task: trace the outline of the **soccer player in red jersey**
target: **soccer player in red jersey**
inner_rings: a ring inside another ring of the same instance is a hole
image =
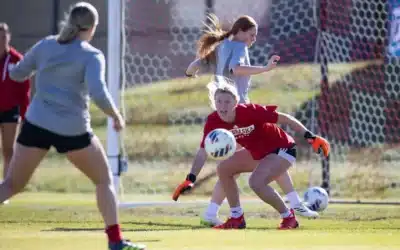
[[[2,141],[3,167],[3,177],[5,178],[8,169],[9,163],[13,153],[13,147],[19,124],[20,118],[24,118],[29,103],[30,81],[29,79],[21,83],[20,82],[16,82],[10,78],[9,71],[15,64],[21,60],[23,56],[14,48],[10,45],[11,33],[7,24],[5,23],[0,23],[0,129]]]
[[[277,125],[278,123],[287,125],[296,132],[303,134],[305,139],[311,144],[314,151],[321,152],[327,157],[330,151],[330,144],[320,136],[315,135],[296,119],[288,114],[277,112],[277,106],[264,106],[256,104],[238,104],[239,98],[236,87],[226,82],[210,83],[210,100],[215,111],[208,116],[204,129],[204,133],[200,148],[193,162],[192,168],[185,181],[175,190],[174,199],[193,185],[207,158],[207,154],[204,148],[204,140],[208,133],[217,128],[222,128],[232,131],[237,141],[243,148],[235,152],[233,156],[219,163],[217,170],[218,176],[227,198],[231,211],[231,215],[225,223],[215,226],[216,229],[241,229],[246,227],[243,210],[240,205],[238,188],[234,176],[241,173],[248,172],[252,173],[249,179],[249,185],[259,198],[270,205],[281,214],[282,221],[278,229],[293,229],[299,226],[293,211],[286,206],[282,198],[269,184],[288,170],[296,160],[296,144],[293,138]]]
[[[239,103],[250,103],[249,93],[251,82],[251,76],[272,70],[276,67],[280,57],[275,54],[270,58],[266,66],[254,66],[250,64],[250,58],[248,48],[255,43],[258,31],[258,23],[250,16],[242,16],[238,17],[229,30],[223,30],[220,22],[217,16],[212,14],[208,16],[211,25],[206,25],[207,29],[198,42],[197,57],[188,67],[185,73],[189,77],[195,77],[198,72],[210,72],[216,76],[214,78],[223,77],[235,83],[239,97]],[[282,176],[276,178],[276,182],[285,194],[290,205],[297,215],[314,218],[319,216],[318,212],[311,210],[300,198],[294,186],[289,172],[285,172]],[[209,204],[200,219],[201,225],[212,226],[219,225],[223,223],[218,217],[218,212],[225,198],[226,197],[218,180],[214,187]]]

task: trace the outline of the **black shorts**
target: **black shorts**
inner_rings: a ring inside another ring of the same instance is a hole
[[[18,135],[17,142],[22,145],[29,147],[32,147],[49,150],[51,146],[55,147],[58,153],[66,153],[70,151],[77,150],[85,148],[91,144],[91,140],[94,134],[90,133],[85,133],[81,135],[73,136],[65,136],[57,134],[43,128],[37,126],[25,120],[22,125],[20,134]]]
[[[289,162],[293,164],[296,161],[297,151],[296,145],[292,145],[292,146],[285,148],[278,148],[276,151],[272,152],[283,158],[289,161]]]
[[[4,111],[0,111],[0,123],[17,123],[19,122],[20,114],[20,110],[18,106],[11,109]]]

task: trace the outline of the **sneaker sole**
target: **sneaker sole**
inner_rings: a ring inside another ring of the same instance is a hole
[[[315,219],[319,217],[319,214],[313,215],[302,214],[302,213],[295,210],[294,210],[296,215],[298,215],[302,217]]]
[[[299,213],[296,213],[296,215],[306,218],[312,219],[316,219],[319,218],[319,215],[311,216],[313,215],[303,215]]]

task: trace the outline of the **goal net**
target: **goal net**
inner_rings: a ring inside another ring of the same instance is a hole
[[[252,102],[263,104],[278,104],[280,111],[292,114],[310,129],[328,139],[332,145],[332,152],[328,161],[315,154],[301,136],[286,128],[295,138],[299,146],[299,156],[295,167],[290,171],[297,190],[301,193],[309,186],[322,186],[329,188],[331,197],[335,199],[364,200],[399,200],[400,162],[399,144],[400,137],[399,60],[394,53],[400,12],[395,5],[388,9],[386,0],[295,0],[253,0],[249,2],[237,0],[200,1],[190,0],[122,0],[121,72],[122,78],[120,104],[124,111],[128,125],[122,137],[122,153],[128,160],[128,169],[114,167],[114,174],[122,170],[123,201],[129,201],[129,195],[151,202],[171,201],[171,195],[175,187],[183,180],[190,169],[192,160],[201,140],[204,119],[212,111],[209,106],[206,85],[211,76],[204,72],[198,79],[188,79],[184,77],[185,68],[196,56],[196,43],[202,32],[207,13],[216,13],[226,30],[240,14],[250,15],[259,23],[257,41],[250,50],[251,64],[264,65],[273,53],[282,57],[278,68],[265,74],[253,77],[250,97]],[[209,159],[200,176],[196,187],[189,196],[184,196],[182,200],[208,199],[216,180],[216,163]],[[243,175],[238,180],[243,197],[255,198],[247,183],[248,175]]]

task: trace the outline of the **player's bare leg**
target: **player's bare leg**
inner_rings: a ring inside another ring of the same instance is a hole
[[[200,223],[205,226],[210,226],[210,227],[222,224],[224,222],[219,219],[218,214],[220,207],[225,199],[226,197],[225,193],[221,184],[219,180],[217,180],[213,190],[211,199],[209,204],[201,219]],[[236,179],[241,175],[238,174],[233,177]]]
[[[33,147],[27,147],[20,144],[16,143],[12,158],[11,159],[5,180],[0,184],[0,204],[23,190],[23,189],[29,181],[34,171],[46,154],[47,150],[37,148]]]
[[[211,200],[206,210],[200,219],[200,224],[211,227],[217,225],[219,225],[223,223],[218,217],[218,213],[221,205],[223,202],[225,198],[225,193],[223,189],[219,180],[218,179],[214,187],[212,195]]]
[[[221,205],[226,197],[225,193],[219,179],[218,179],[214,187],[209,205],[203,215],[200,219],[200,224],[211,227],[213,226],[220,225],[223,223],[218,217],[218,213]],[[237,144],[237,150],[235,151],[239,151],[243,149],[244,148],[240,146],[242,145]],[[241,175],[238,174],[233,177],[236,179]]]
[[[106,228],[106,232],[109,239],[110,249],[116,249],[139,250],[145,249],[145,245],[139,245],[127,242],[123,240],[121,230],[118,222],[117,203],[116,196],[112,182],[112,175],[107,163],[106,155],[100,141],[97,137],[93,137],[91,145],[86,148],[69,152],[67,154],[68,159],[92,181],[96,186],[96,192],[97,204],[104,221]],[[125,248],[121,247],[123,244]]]
[[[218,165],[217,170],[219,181],[224,190],[231,210],[231,214],[227,221],[219,226],[215,226],[214,228],[223,229],[228,229],[232,228],[237,229],[245,228],[246,224],[244,218],[244,214],[240,204],[238,187],[235,179],[235,175],[246,172],[252,172],[258,164],[258,161],[253,160],[252,156],[247,150],[243,149],[244,150],[237,151],[233,156],[226,160],[222,162]]]
[[[279,185],[282,190],[286,195],[286,196],[289,201],[290,207],[294,210],[296,214],[306,217],[312,218],[316,218],[320,216],[319,215],[318,212],[310,210],[300,199],[299,195],[298,194],[294,189],[293,181],[292,180],[290,175],[288,171],[284,173],[276,179],[277,184]]]
[[[258,196],[261,199],[265,202],[271,205],[275,210],[279,212],[283,220],[281,224],[280,229],[289,229],[298,227],[298,223],[294,215],[294,211],[287,208],[282,198],[276,191],[276,190],[268,185],[277,178],[281,176],[291,167],[292,163],[278,155],[274,154],[270,154],[263,158],[260,162],[256,169],[254,170],[249,179],[249,184],[251,188]]]
[[[1,135],[3,162],[3,181],[6,177],[6,176],[9,166],[13,152],[14,146],[18,125],[18,123],[4,123],[0,125]],[[3,204],[8,204],[8,200],[4,200]]]
[[[266,156],[259,164],[250,176],[249,181],[250,188],[258,195],[260,199],[269,204],[276,210],[280,213],[283,213],[287,211],[287,208],[282,198],[273,188],[267,185],[287,171],[291,164],[287,161],[283,159],[280,156],[273,154]]]

